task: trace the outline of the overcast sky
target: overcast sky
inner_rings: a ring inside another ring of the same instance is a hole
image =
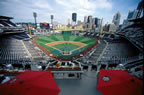
[[[40,22],[50,22],[50,16],[51,14],[54,15],[54,20],[64,24],[67,24],[68,17],[70,19],[73,12],[76,12],[78,17],[77,16],[78,20],[82,20],[83,22],[84,16],[92,15],[94,17],[102,18],[104,19],[104,23],[111,23],[112,21],[113,15],[118,11],[120,11],[121,15],[121,23],[123,22],[123,18],[124,20],[127,16],[129,11],[136,9],[138,4],[141,0],[0,0],[0,15],[14,17],[13,21],[16,22],[34,22],[33,13],[33,12],[37,12],[38,18],[37,16],[37,21]]]

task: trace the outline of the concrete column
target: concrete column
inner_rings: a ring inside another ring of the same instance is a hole
[[[88,65],[88,71],[91,71],[92,69],[92,65]]]
[[[106,68],[104,69],[108,69],[108,64],[106,64]]]

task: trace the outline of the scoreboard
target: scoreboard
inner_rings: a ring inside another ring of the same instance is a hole
[[[40,23],[40,28],[43,29],[50,29],[50,24],[48,23]]]

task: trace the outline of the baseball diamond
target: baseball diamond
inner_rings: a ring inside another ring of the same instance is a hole
[[[44,50],[45,48],[45,52],[47,49],[47,52],[50,52],[46,54],[50,54],[49,53],[51,54],[57,57],[61,58],[65,58],[65,59],[74,57],[80,54],[88,49],[96,43],[97,39],[89,38],[82,36],[77,36],[62,34],[55,34],[57,35],[43,36],[39,36],[35,37],[35,38],[34,42],[39,45],[44,52],[43,48]]]
[[[72,51],[74,51],[86,46],[88,44],[80,43],[82,42],[68,41],[58,41],[54,42],[48,43],[46,45],[59,51],[64,55],[71,55],[72,53]],[[74,49],[73,49],[74,47],[78,47]],[[67,53],[64,53],[65,50]],[[72,48],[73,50],[71,50]],[[61,47],[61,48],[60,49],[60,47]],[[68,54],[68,52],[69,52],[69,53]]]

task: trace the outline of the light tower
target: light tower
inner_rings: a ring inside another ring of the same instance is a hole
[[[55,16],[51,15],[51,20],[52,28],[53,30],[53,21],[54,17]]]
[[[33,12],[33,16],[35,21],[35,30],[37,28],[37,24],[36,20],[37,14],[36,12]]]

